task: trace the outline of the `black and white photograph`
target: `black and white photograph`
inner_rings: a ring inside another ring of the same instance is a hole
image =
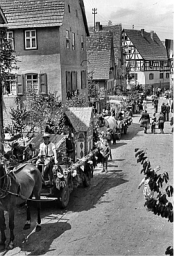
[[[145,256],[173,256],[173,116],[173,91],[174,85],[173,62],[174,5],[173,0],[40,0],[0,0],[0,256],[55,256],[59,255],[66,256]]]

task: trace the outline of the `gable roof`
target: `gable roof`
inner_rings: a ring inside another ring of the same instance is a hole
[[[65,113],[72,125],[76,132],[87,132],[88,128],[89,129],[91,121],[92,111],[93,108],[91,107],[74,107],[70,107],[68,111],[65,112]]]
[[[125,32],[128,37],[136,48],[142,57],[146,60],[167,60],[167,53],[165,48],[163,44],[160,40],[156,33],[153,32],[153,40],[151,37],[151,33],[150,33],[143,31],[143,37],[141,30],[132,30],[124,29],[123,32]]]
[[[10,29],[32,27],[58,26],[62,25],[63,18],[64,12],[64,1],[62,0],[0,0],[0,5],[4,12],[8,22],[8,25]]]
[[[88,72],[91,72],[93,75],[93,79],[96,80],[105,80],[109,79],[110,62],[111,52],[109,51],[87,51],[88,67]]]
[[[102,30],[107,31],[111,31],[113,34],[113,40],[114,50],[115,62],[117,66],[118,64],[118,63],[121,58],[121,48],[122,44],[121,40],[122,36],[122,25],[120,24],[116,24],[118,25],[106,26],[102,26]]]
[[[104,80],[109,79],[109,75],[111,56],[111,50],[113,42],[113,34],[112,32],[104,31],[99,31],[93,33],[91,32],[90,36],[87,40],[87,51],[88,67],[88,71],[93,73],[93,79],[96,80]]]
[[[63,20],[65,9],[65,1],[67,0],[0,0],[0,5],[7,19],[8,23],[8,27],[11,29],[35,27],[46,27],[61,26],[63,22]],[[79,2],[81,9],[85,27],[87,35],[89,34],[83,0],[79,0]]]

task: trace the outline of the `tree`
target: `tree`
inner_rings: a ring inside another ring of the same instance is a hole
[[[65,104],[62,104],[62,102],[52,94],[50,93],[47,95],[39,95],[34,92],[30,92],[27,96],[22,108],[20,108],[20,103],[16,109],[11,109],[11,114],[14,126],[17,128],[22,127],[24,130],[28,125],[29,131],[38,128],[41,133],[46,129],[55,134],[59,134],[64,133],[67,129],[68,124],[65,112],[69,107],[87,107],[89,102],[86,102],[86,98],[82,95],[76,95],[71,97],[71,99],[67,100]]]
[[[1,29],[0,32],[0,152],[3,152],[3,140],[4,136],[3,129],[3,99],[2,97],[4,86],[6,86],[6,82],[10,74],[11,70],[16,68],[16,58],[13,50],[12,49],[11,45],[6,38],[6,31],[5,29]]]
[[[173,194],[173,186],[170,185],[166,187],[164,191],[162,191],[162,189],[165,182],[167,184],[169,180],[169,176],[167,172],[166,172],[162,174],[157,174],[155,170],[151,166],[150,162],[145,151],[145,150],[137,148],[136,150],[135,148],[135,157],[137,158],[137,162],[142,164],[143,167],[141,171],[145,176],[145,179],[149,179],[149,183],[148,183],[151,190],[157,193],[157,195],[154,199],[154,196],[145,202],[145,206],[155,214],[167,219],[168,219],[169,222],[173,222],[173,206],[169,199]],[[173,249],[170,245],[166,250],[165,254],[168,255],[173,255]]]

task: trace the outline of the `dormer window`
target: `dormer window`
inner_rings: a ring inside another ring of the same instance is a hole
[[[36,34],[36,30],[26,30],[25,33],[25,49],[37,49],[37,41]]]
[[[69,13],[71,12],[70,7],[70,5],[68,5],[68,9]]]

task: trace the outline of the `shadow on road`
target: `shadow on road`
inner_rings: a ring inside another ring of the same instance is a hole
[[[132,140],[136,135],[137,137],[138,132],[143,131],[143,129],[144,128],[140,127],[140,124],[134,123],[132,123],[130,127],[128,129],[128,133],[126,135],[122,135],[121,141],[122,140]],[[140,136],[139,134],[138,136]]]
[[[121,170],[115,170],[115,167],[114,170],[108,170],[110,171],[106,174],[101,174],[94,176],[91,187],[87,188],[80,188],[80,187],[72,193],[70,202],[68,206],[67,210],[80,212],[83,211],[87,211],[96,206],[96,205],[101,199],[109,190],[113,188],[121,185],[129,181],[127,180],[126,180],[124,175]]]
[[[66,231],[71,229],[71,225],[69,223],[63,222],[59,221],[61,222],[53,223],[47,223],[42,225],[42,229],[40,232],[32,234],[27,243],[24,243],[21,249],[23,251],[29,252],[31,253],[27,255],[42,255],[46,253],[52,252],[55,250],[51,250],[50,247],[53,241],[60,236]]]

